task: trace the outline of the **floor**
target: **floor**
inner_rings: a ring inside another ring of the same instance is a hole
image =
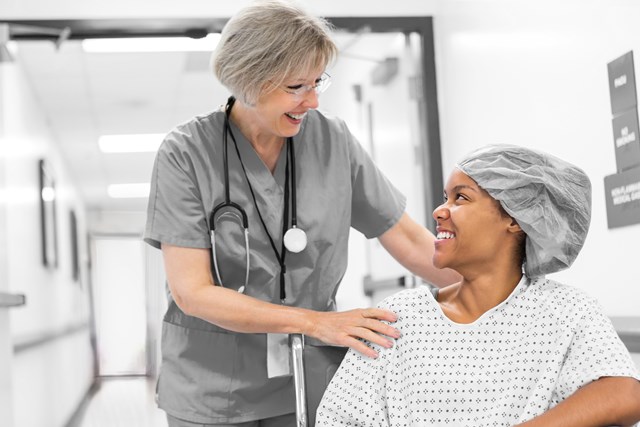
[[[157,408],[155,401],[155,381],[145,377],[111,377],[100,380],[100,386],[87,405],[78,427],[168,427],[164,412]]]

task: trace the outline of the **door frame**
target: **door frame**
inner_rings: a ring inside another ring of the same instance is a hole
[[[141,236],[136,233],[89,233],[89,277],[90,320],[91,341],[94,354],[94,370],[96,378],[104,376],[101,371],[99,352],[98,327],[97,329],[95,289],[96,283],[94,279],[95,269],[94,261],[96,256],[95,247],[96,240],[123,239],[137,240],[142,242]],[[147,375],[149,367],[149,332],[146,328],[145,333],[145,371],[142,375]],[[145,282],[141,284],[145,287],[145,311],[148,311],[148,290]],[[145,276],[144,265],[143,266],[143,277]],[[145,262],[143,253],[142,262]],[[107,375],[110,377],[114,375]]]

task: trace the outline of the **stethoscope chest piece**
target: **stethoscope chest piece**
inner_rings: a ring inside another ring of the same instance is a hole
[[[293,253],[298,253],[305,249],[307,245],[307,237],[305,232],[301,229],[296,227],[292,227],[285,233],[284,238],[284,244],[287,250]]]
[[[223,286],[219,270],[216,253],[215,228],[216,214],[223,208],[228,208],[236,211],[234,216],[240,219],[244,230],[246,259],[245,282],[237,291],[244,293],[248,284],[250,267],[249,243],[248,230],[248,216],[241,206],[231,201],[229,181],[229,169],[227,148],[228,142],[226,136],[230,135],[233,141],[235,149],[251,194],[258,216],[280,266],[280,301],[285,302],[285,277],[286,269],[285,260],[286,250],[293,253],[299,253],[307,247],[307,237],[305,232],[297,227],[296,196],[295,157],[292,136],[286,139],[287,151],[284,210],[283,219],[283,237],[282,241],[283,247],[278,251],[262,216],[250,181],[244,166],[237,143],[230,127],[229,119],[231,110],[235,101],[233,95],[228,101],[225,111],[225,117],[223,133],[223,155],[225,200],[214,208],[210,216],[210,227],[213,263],[218,284]],[[289,188],[291,188],[291,207],[292,211],[291,228],[284,232],[288,224]],[[289,170],[289,161],[292,165]],[[222,217],[224,213],[218,216]]]

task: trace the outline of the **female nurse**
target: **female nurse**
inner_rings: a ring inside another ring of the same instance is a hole
[[[362,339],[389,348],[389,337],[398,337],[398,331],[388,323],[397,319],[391,311],[373,308],[336,312],[335,295],[346,268],[349,229],[353,227],[369,238],[377,237],[386,250],[407,269],[428,281],[442,286],[457,280],[457,272],[434,268],[431,258],[434,236],[405,213],[405,198],[377,168],[341,120],[317,112],[319,95],[331,82],[325,69],[338,53],[326,22],[285,1],[260,1],[243,9],[226,24],[213,58],[214,73],[233,95],[220,110],[196,117],[170,131],[159,150],[153,172],[145,241],[162,250],[170,295],[162,333],[162,362],[158,385],[158,405],[166,411],[170,426],[216,425],[275,426],[295,425],[292,377],[281,373],[284,334],[304,334],[310,343],[349,347],[373,358],[378,355]],[[293,228],[289,241],[284,236]]]

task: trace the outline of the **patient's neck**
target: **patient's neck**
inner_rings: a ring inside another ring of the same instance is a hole
[[[472,323],[485,313],[498,305],[508,298],[518,284],[522,276],[521,267],[505,268],[501,267],[482,271],[468,272],[460,272],[464,279],[457,284],[441,289],[438,297],[438,301],[445,315],[456,323]]]

